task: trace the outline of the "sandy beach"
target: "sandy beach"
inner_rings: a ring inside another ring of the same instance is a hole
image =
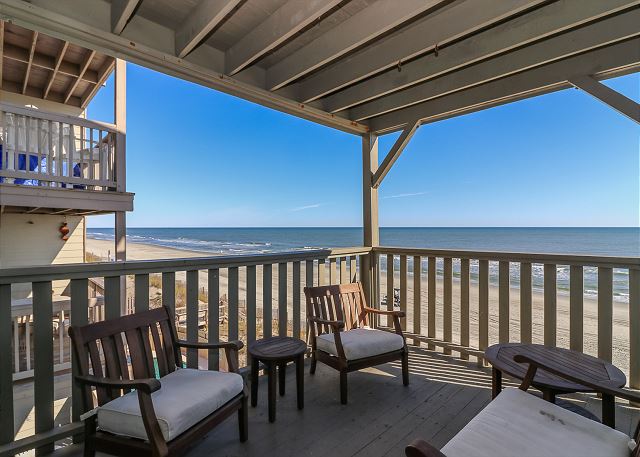
[[[628,371],[629,334],[628,329],[628,308],[626,304],[614,302],[613,319],[613,363],[627,373]],[[127,258],[133,260],[172,259],[211,256],[207,253],[175,249],[147,244],[127,242]],[[597,300],[584,298],[584,352],[597,356]],[[569,348],[569,299],[567,295],[558,294],[557,303],[557,346]],[[543,339],[543,295],[534,291],[532,298],[532,329],[533,341],[541,343]],[[498,334],[498,287],[491,286],[489,292],[489,344],[497,342]],[[478,342],[478,286],[472,282],[470,288],[470,346],[477,347]],[[510,333],[512,341],[518,341],[520,336],[519,315],[519,289],[512,288],[510,295],[510,314],[511,328]],[[453,341],[459,341],[460,321],[460,284],[454,281],[453,292]],[[109,251],[113,252],[113,242],[87,238],[87,251],[106,259]],[[436,319],[437,337],[442,338],[442,322],[443,284],[439,279],[436,288],[437,292]],[[246,294],[246,277],[243,267],[239,273],[240,319],[241,339],[244,333],[243,326],[244,306]],[[274,325],[274,333],[277,328],[278,296],[278,285],[277,268],[273,268],[272,291],[272,305]],[[427,327],[427,284],[426,277],[422,279],[421,294],[421,326],[424,332]],[[409,331],[413,328],[413,278],[408,281],[408,298],[407,327]],[[262,317],[262,268],[257,266],[257,298],[258,316]],[[292,270],[290,266],[288,270],[287,291],[288,315],[291,320]],[[228,290],[227,273],[223,268],[220,275],[220,296],[224,296]],[[200,289],[206,291],[208,274],[203,270],[200,274]],[[380,288],[383,297],[386,290],[386,277],[382,274]],[[304,322],[304,298],[301,298],[302,315],[301,322]],[[177,281],[184,281],[184,273],[178,273],[176,277]],[[226,326],[223,322],[220,329],[222,335],[226,335]],[[397,274],[395,280],[396,287],[400,284]],[[305,274],[303,262],[301,274],[304,279]]]

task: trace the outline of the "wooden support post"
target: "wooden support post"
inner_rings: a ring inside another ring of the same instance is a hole
[[[378,190],[372,186],[373,177],[378,168],[378,138],[376,134],[369,133],[362,136],[362,157],[363,169],[362,174],[363,196],[363,220],[364,238],[363,243],[365,247],[377,247],[379,242],[378,199]],[[373,274],[375,270],[375,253],[361,256],[360,275],[364,290],[366,300],[369,306],[378,307],[376,292],[377,288],[375,275]]]
[[[115,78],[114,103],[114,121],[117,131],[116,138],[115,169],[116,191],[121,192],[126,192],[126,61],[116,58],[114,80]],[[115,212],[115,251],[116,261],[126,261],[126,212]],[[120,293],[121,315],[126,314],[127,291],[126,282],[126,276],[122,275],[120,279],[121,283],[120,288]]]

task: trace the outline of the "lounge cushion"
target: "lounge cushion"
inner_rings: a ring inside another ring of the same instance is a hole
[[[400,335],[384,331],[364,327],[341,332],[340,335],[342,344],[347,360],[355,360],[378,355],[402,349],[404,345],[404,340]],[[318,349],[338,357],[334,336],[332,333],[319,335],[316,340],[317,349]]]
[[[243,379],[239,374],[191,369],[179,369],[159,379],[162,387],[151,395],[156,415],[163,435],[166,441],[172,440],[215,411],[243,391]],[[98,426],[100,430],[120,435],[147,440],[147,436],[142,419],[136,391],[132,391],[98,408]]]
[[[440,451],[448,457],[512,457],[516,455],[523,457],[630,457],[629,436],[516,388],[509,388],[504,390],[451,440]]]

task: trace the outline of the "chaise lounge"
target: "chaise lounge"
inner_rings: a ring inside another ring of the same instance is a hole
[[[567,373],[566,368],[553,363],[527,356],[519,355],[513,358],[516,362],[529,364],[527,374],[519,388],[508,388],[503,391],[440,450],[421,440],[416,440],[404,450],[408,457],[510,457],[514,456],[527,457],[640,457],[640,423],[636,429],[633,438],[619,431],[565,409],[526,392],[539,368],[571,381],[582,384],[605,396],[619,397],[635,402],[640,402],[640,394],[627,390],[594,383],[589,380]]]

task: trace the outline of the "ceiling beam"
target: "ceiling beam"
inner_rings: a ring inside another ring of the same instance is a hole
[[[378,188],[390,170],[397,159],[398,159],[420,125],[420,120],[414,120],[414,121],[407,123],[400,136],[396,141],[372,178],[372,187],[376,189]]]
[[[77,87],[79,83],[82,79],[82,77],[87,70],[96,53],[96,50],[87,50],[84,57],[81,67],[80,75],[72,82],[65,96],[64,103],[67,103],[70,98]]]
[[[622,75],[640,70],[640,37],[602,48],[500,79],[478,86],[372,118],[369,122],[372,131],[380,134],[401,129],[408,123],[420,118],[423,123],[428,123],[476,111],[522,99],[571,87],[568,80],[576,76],[588,74],[600,79]]]
[[[115,58],[108,57],[106,60],[99,73],[99,79],[98,83],[88,88],[87,89],[81,98],[81,108],[84,109],[93,98],[97,92],[103,85],[113,70],[115,66]]]
[[[252,30],[225,52],[225,64],[227,74],[232,75],[238,72],[267,53],[281,45],[340,4],[344,0],[290,0],[273,13],[267,19]]]
[[[141,0],[113,0],[111,6],[111,23],[112,33],[120,35],[132,17]]]
[[[356,120],[366,119],[471,87],[568,57],[606,45],[640,35],[640,9],[635,9],[624,14],[620,14],[588,25],[518,49],[494,58],[477,63],[435,79],[426,81],[403,90],[359,105],[349,110],[350,117]]]
[[[577,76],[568,80],[572,85],[582,90],[639,124],[640,124],[640,104],[618,92],[601,83],[589,76]]]
[[[396,0],[379,0],[350,17],[303,47],[280,61],[267,70],[267,89],[276,90],[333,61],[421,14],[448,3],[443,0],[404,0],[400,2]]]
[[[68,41],[63,41],[55,62],[54,67],[51,72],[50,76],[44,90],[43,97],[45,100],[49,93],[61,64],[64,58],[65,53],[69,45]]]
[[[547,0],[519,0],[484,2],[480,3],[475,0],[462,0],[441,9],[422,19],[379,41],[375,42],[359,51],[312,75],[293,86],[298,98],[307,103],[388,69],[397,68],[399,62],[403,62],[433,50],[436,45],[440,47],[520,12],[542,3]]]
[[[176,54],[179,58],[183,58],[199,45],[243,0],[201,0],[199,4],[194,8],[185,20],[178,28],[175,33]]]
[[[88,48],[94,49],[102,54],[116,55],[128,61],[175,77],[211,88],[249,101],[352,134],[362,135],[369,131],[368,126],[290,99],[255,86],[206,67],[177,57],[172,54],[112,33],[44,7],[18,0],[0,0],[1,10],[5,18],[20,26],[46,34]]]
[[[25,49],[6,42],[4,48],[4,57],[11,60],[28,64],[29,60],[29,49]],[[56,57],[49,56],[36,51],[33,56],[32,63],[32,67],[37,67],[49,71],[54,69],[56,62]],[[75,78],[79,77],[80,71],[80,65],[68,61],[62,60],[58,69],[59,73]],[[98,76],[96,71],[88,70],[82,77],[84,81],[94,84],[98,81]]]
[[[35,53],[36,43],[37,45],[38,32],[34,31],[32,35],[32,39],[25,74],[24,81],[22,87],[22,94],[25,94],[27,88],[32,66],[34,53]]]
[[[582,0],[578,9],[574,0],[559,0],[555,2],[439,50],[438,55],[431,53],[403,64],[400,71],[390,70],[369,79],[362,84],[357,84],[335,93],[323,99],[323,108],[330,112],[337,112],[442,75],[465,66],[484,60],[536,41],[587,23],[639,4],[638,0]]]

